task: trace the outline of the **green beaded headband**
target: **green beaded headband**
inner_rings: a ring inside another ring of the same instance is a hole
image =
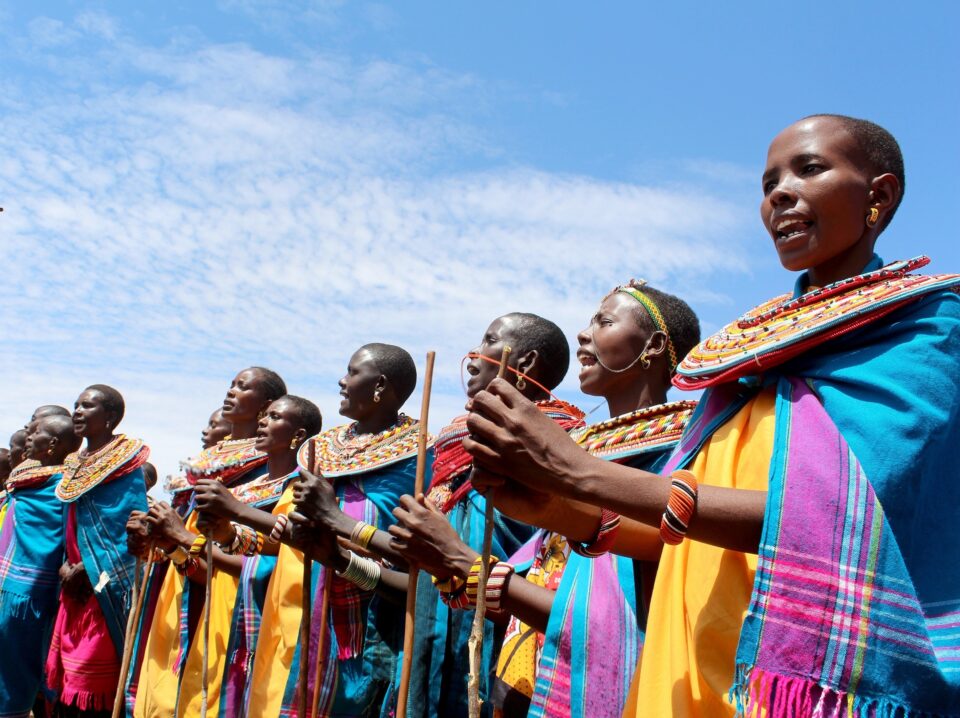
[[[670,363],[670,368],[671,376],[676,369],[678,361],[675,349],[667,326],[659,309],[655,303],[635,286],[626,285],[617,287],[615,291],[625,293],[637,300],[645,310],[656,328],[663,332],[667,338],[667,346]]]

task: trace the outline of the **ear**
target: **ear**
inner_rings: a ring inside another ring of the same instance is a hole
[[[538,371],[539,361],[539,352],[533,349],[518,357],[515,369],[519,372],[525,375],[536,378],[534,373]],[[513,382],[515,384],[516,376]]]
[[[307,438],[306,430],[302,427],[294,431],[294,440],[295,438],[299,444],[304,442]]]
[[[667,351],[667,335],[662,331],[655,331],[650,337],[644,350],[648,357],[659,357],[664,355]]]
[[[887,215],[896,205],[902,194],[902,189],[899,181],[893,173],[885,173],[873,179],[871,183],[871,189],[868,197],[869,207],[876,207],[880,215],[876,226],[883,226]]]

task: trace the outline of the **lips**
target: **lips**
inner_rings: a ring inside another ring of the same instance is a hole
[[[805,216],[801,215],[782,215],[772,220],[771,225],[775,240],[780,241],[789,241],[798,236],[804,233],[813,225],[813,221]]]

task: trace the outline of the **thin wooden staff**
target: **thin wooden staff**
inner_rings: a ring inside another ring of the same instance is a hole
[[[298,683],[298,718],[308,718],[307,713],[308,706],[309,652],[310,638],[312,630],[312,561],[305,547],[303,552],[302,599],[302,615],[300,639],[301,653]],[[307,461],[309,472],[314,473],[316,469],[316,443],[313,439],[307,438]]]
[[[317,656],[314,680],[314,692],[311,710],[310,718],[314,718],[318,712],[321,689],[321,679],[327,656],[326,645],[329,630],[327,618],[332,588],[331,571],[330,567],[324,567],[324,588],[319,615],[321,621],[318,639]]]
[[[121,663],[121,669],[111,718],[120,718],[124,704],[126,680],[132,658],[133,640],[142,610],[147,583],[153,567],[153,546],[151,542],[148,546],[148,560],[144,563],[140,557],[137,558],[131,608],[126,627],[124,650]],[[145,564],[145,568],[142,579],[139,578],[141,569]]]
[[[494,521],[494,508],[491,490],[486,497],[484,533],[480,572],[478,578],[476,610],[468,643],[470,674],[468,685],[468,702],[469,718],[480,718],[481,702],[479,693],[483,643],[483,630],[486,607],[486,589],[492,545],[492,537]],[[504,345],[500,361],[498,378],[504,377],[511,348]]]
[[[409,566],[402,664],[396,718],[407,718],[407,702],[412,665],[417,591],[419,569],[417,565],[411,562]],[[429,407],[432,388],[432,379],[436,352],[430,350],[427,354],[418,440],[418,449],[414,496],[418,498],[423,491],[427,461],[428,427]]]
[[[200,714],[201,718],[206,718],[209,690],[209,669],[208,664],[209,658],[210,620],[212,593],[213,571],[213,540],[209,535],[206,544],[206,575],[205,598],[205,613],[204,611],[202,654],[203,658],[202,673],[202,687],[201,696],[202,702]]]

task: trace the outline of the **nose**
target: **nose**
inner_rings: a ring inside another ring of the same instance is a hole
[[[258,421],[258,428],[265,428],[267,424],[268,420],[268,418],[266,414],[262,416],[261,416]]]
[[[580,346],[584,346],[592,342],[592,327],[588,326],[588,327],[583,329],[577,336],[577,339]]]
[[[227,398],[234,399],[236,396],[236,391],[235,387],[231,386],[228,390],[226,396]]]
[[[768,195],[768,199],[772,206],[780,206],[786,204],[791,204],[796,201],[796,194],[792,179],[792,175],[786,174],[779,179],[776,185]]]
[[[348,377],[344,376],[339,379],[338,384],[341,390],[346,388],[347,381],[347,378]]]

